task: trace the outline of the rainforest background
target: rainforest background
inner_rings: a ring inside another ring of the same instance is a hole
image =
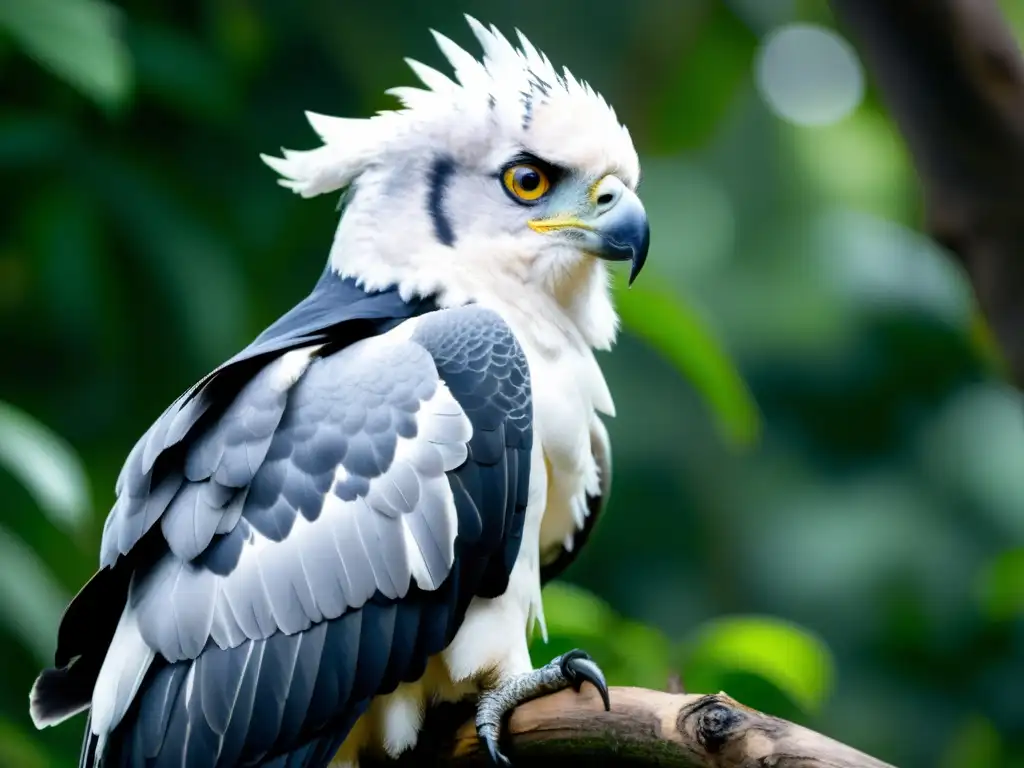
[[[279,186],[257,155],[316,144],[302,110],[359,117],[396,105],[384,89],[416,82],[403,56],[447,69],[427,30],[434,27],[476,52],[463,12],[525,34],[554,60],[589,81],[613,103],[638,144],[653,235],[648,267],[633,289],[615,286],[625,328],[615,353],[600,355],[617,405],[612,503],[582,557],[546,595],[550,644],[534,643],[538,661],[576,644],[590,650],[615,682],[664,688],[676,672],[688,691],[729,693],[744,703],[802,723],[900,766],[1024,766],[1024,406],[1007,382],[963,276],[945,253],[921,233],[921,199],[906,150],[853,49],[820,1],[744,0],[342,2],[338,0],[130,0],[6,0],[0,4],[0,746],[0,767],[74,766],[85,716],[41,733],[31,728],[26,697],[38,669],[51,663],[62,608],[93,571],[115,478],[130,447],[168,403],[307,293],[324,265],[336,221],[334,196],[302,201]],[[1024,4],[1002,3],[1024,41]]]

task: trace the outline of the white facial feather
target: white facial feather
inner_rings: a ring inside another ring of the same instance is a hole
[[[566,345],[608,349],[617,335],[618,319],[610,298],[605,263],[583,254],[573,245],[530,230],[530,217],[572,214],[587,201],[590,186],[611,173],[634,190],[639,180],[639,161],[628,132],[604,98],[565,69],[562,73],[520,33],[518,50],[493,25],[489,30],[467,15],[469,24],[484,51],[480,61],[440,33],[432,33],[454,71],[454,80],[423,63],[407,61],[425,88],[399,87],[387,91],[402,100],[404,109],[381,112],[369,118],[342,118],[306,113],[323,146],[307,151],[283,150],[283,158],[262,158],[283,177],[279,183],[306,197],[352,188],[331,249],[330,264],[343,277],[353,277],[369,291],[396,285],[405,299],[432,294],[442,307],[475,301],[498,311],[516,330],[555,352]],[[557,188],[544,204],[534,209],[510,201],[496,175],[510,159],[525,152],[572,172],[562,195]],[[449,235],[438,228],[442,219]]]
[[[309,151],[283,150],[283,158],[263,156],[263,160],[283,177],[280,183],[307,198],[344,188],[379,158],[421,143],[417,139],[445,137],[445,144],[454,147],[479,145],[481,137],[510,146],[522,145],[549,161],[599,174],[616,173],[632,188],[639,180],[639,162],[629,134],[603,97],[584,82],[578,81],[567,68],[558,73],[546,55],[538,51],[517,29],[521,49],[517,49],[492,25],[489,30],[471,17],[466,18],[485,54],[480,61],[442,34],[433,31],[437,44],[454,69],[455,82],[436,70],[411,59],[406,60],[426,89],[403,86],[386,91],[403,102],[405,109],[381,112],[369,118],[337,118],[307,112],[307,117],[324,145]]]

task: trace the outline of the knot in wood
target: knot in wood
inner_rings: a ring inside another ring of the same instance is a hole
[[[743,718],[742,714],[733,707],[723,702],[716,696],[709,696],[705,705],[699,707],[696,731],[696,736],[703,747],[710,753],[715,753],[721,750]]]

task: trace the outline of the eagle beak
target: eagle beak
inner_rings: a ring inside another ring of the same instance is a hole
[[[650,236],[649,224],[645,209],[638,196],[617,177],[608,175],[592,187],[590,193],[590,210],[585,216],[557,216],[552,218],[532,220],[528,223],[532,230],[542,233],[563,232],[584,252],[609,261],[631,261],[629,285],[633,283],[645,264],[649,248]]]

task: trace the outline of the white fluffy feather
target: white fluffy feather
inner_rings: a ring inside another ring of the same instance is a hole
[[[381,112],[366,119],[335,118],[307,112],[308,120],[324,145],[308,151],[282,150],[283,157],[261,156],[263,160],[283,177],[279,183],[306,197],[343,189],[370,164],[413,137],[443,133],[453,137],[453,143],[496,132],[512,138],[524,132],[524,92],[537,94],[529,120],[532,143],[548,154],[562,155],[566,164],[579,165],[612,159],[626,182],[635,184],[639,175],[639,165],[628,130],[620,124],[612,107],[586,83],[578,81],[567,68],[560,71],[517,30],[521,48],[517,49],[492,25],[489,30],[469,15],[466,19],[485,53],[480,61],[446,36],[433,31],[436,42],[454,70],[457,83],[435,69],[411,59],[406,60],[426,89],[401,86],[386,91],[401,100],[405,109]]]

